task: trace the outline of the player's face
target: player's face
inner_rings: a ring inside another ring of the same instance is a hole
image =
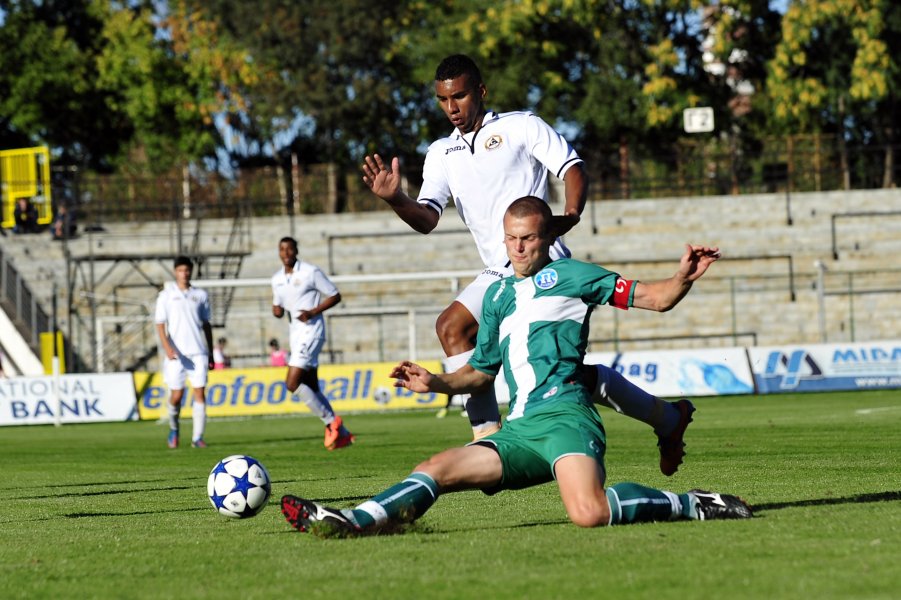
[[[294,245],[289,242],[281,242],[279,245],[279,257],[285,267],[292,268],[295,264],[298,252]]]
[[[464,134],[472,132],[479,127],[485,112],[483,100],[487,92],[484,83],[476,85],[470,82],[470,76],[465,74],[453,79],[435,81],[435,87],[436,97],[440,106],[452,124]]]
[[[514,273],[518,277],[528,277],[538,272],[550,261],[549,252],[550,240],[541,233],[542,215],[530,215],[523,217],[514,217],[507,214],[504,219],[505,241],[506,248]]]
[[[174,268],[174,274],[177,286],[181,289],[186,289],[189,287],[192,273],[191,267],[184,265],[180,265]]]

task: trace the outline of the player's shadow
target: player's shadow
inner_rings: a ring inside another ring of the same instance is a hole
[[[287,443],[309,442],[322,441],[322,435],[318,434],[310,436],[303,435],[275,438],[233,439],[218,441],[216,445],[217,450],[228,447],[235,446],[242,448],[269,445],[281,445]]]
[[[889,491],[891,492],[872,493],[862,494],[851,496],[832,498],[818,498],[814,499],[766,503],[752,505],[752,508],[755,513],[779,509],[810,506],[819,506],[858,503],[883,502],[896,501],[901,500],[901,491]]]

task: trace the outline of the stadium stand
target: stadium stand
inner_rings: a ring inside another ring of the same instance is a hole
[[[104,231],[85,234],[64,244],[7,237],[0,239],[4,256],[22,275],[42,305],[49,308],[53,281],[57,286],[60,325],[89,366],[102,353],[104,370],[157,368],[151,310],[157,286],[168,279],[172,258],[181,249],[203,260],[194,280],[253,280],[257,285],[232,288],[216,330],[229,338],[235,366],[265,365],[269,339],[285,337],[284,324],[271,317],[268,279],[278,267],[277,240],[290,234],[299,240],[301,256],[334,276],[345,300],[328,315],[330,340],[323,356],[324,361],[394,361],[408,356],[412,328],[419,360],[441,357],[433,329],[434,319],[464,280],[442,272],[475,274],[482,267],[469,234],[453,211],[446,212],[437,230],[427,237],[412,232],[390,211],[330,215],[287,217],[258,217],[238,223],[230,219],[104,223]],[[666,348],[880,340],[901,336],[901,310],[896,299],[901,287],[901,272],[894,257],[901,251],[901,190],[698,197],[645,200],[608,200],[592,203],[566,241],[577,258],[597,262],[628,277],[650,279],[670,275],[672,261],[687,241],[721,246],[726,257],[676,311],[676,318],[638,311],[615,312],[594,318],[591,338],[594,350]],[[421,273],[414,280],[362,281],[368,275]],[[817,279],[824,281],[824,294],[818,294]],[[96,316],[100,336],[91,324]]]

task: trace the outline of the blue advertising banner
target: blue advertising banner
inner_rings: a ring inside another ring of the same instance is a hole
[[[755,391],[745,349],[736,347],[710,349],[612,352],[593,352],[586,355],[584,362],[588,364],[603,364],[616,370],[628,380],[649,393],[662,397],[703,396],[750,394]]]
[[[802,391],[833,391],[846,390],[889,389],[901,387],[901,341],[885,341],[881,342],[837,344],[814,344],[797,346],[751,347],[748,351],[756,385],[760,394]]]

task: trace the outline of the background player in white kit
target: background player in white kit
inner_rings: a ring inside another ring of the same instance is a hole
[[[279,243],[279,257],[283,266],[271,278],[273,297],[272,313],[277,319],[288,314],[290,334],[290,349],[286,386],[291,393],[297,392],[302,401],[325,423],[324,446],[330,450],[345,447],[353,443],[355,437],[345,428],[341,417],[335,414],[330,404],[320,390],[318,374],[318,356],[326,340],[325,323],[321,314],[339,303],[342,298],[336,287],[318,267],[298,259],[298,248],[296,240],[290,237],[283,237]]]
[[[476,64],[463,54],[446,57],[436,69],[435,86],[437,101],[456,130],[429,146],[423,169],[423,184],[416,201],[400,189],[401,175],[397,157],[388,166],[378,154],[365,157],[362,167],[364,182],[416,231],[427,234],[435,228],[451,197],[459,214],[472,233],[486,269],[441,314],[436,323],[437,334],[447,357],[445,367],[450,373],[464,366],[473,352],[484,293],[492,282],[512,274],[503,241],[503,216],[508,206],[519,197],[534,196],[547,200],[547,174],[549,170],[565,182],[565,204],[562,215],[553,217],[554,235],[561,236],[578,223],[586,201],[588,180],[581,158],[562,136],[535,114],[527,112],[495,113],[484,105],[487,89]],[[599,364],[592,371],[594,400],[654,427],[660,450],[660,469],[666,476],[675,473],[684,455],[683,435],[695,408],[685,399],[670,404],[642,390],[611,369]],[[471,396],[465,404],[476,440],[500,428],[500,417],[493,388]],[[550,249],[551,259],[571,256],[567,248],[557,236]]]
[[[169,448],[177,448],[179,443],[179,419],[186,379],[190,380],[193,390],[192,414],[193,418],[192,447],[205,448],[206,444],[203,439],[206,419],[205,402],[205,389],[208,371],[213,366],[210,351],[212,347],[211,307],[207,291],[190,285],[193,266],[191,259],[185,256],[178,256],[174,262],[174,283],[166,284],[159,294],[156,302],[155,323],[165,358],[162,371],[163,378],[171,393],[168,411],[170,429],[167,442]]]

